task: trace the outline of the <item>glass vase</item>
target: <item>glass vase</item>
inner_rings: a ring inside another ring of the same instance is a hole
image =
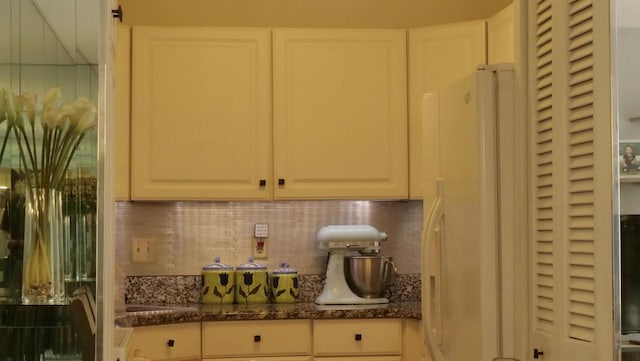
[[[23,263],[22,300],[24,304],[64,304],[65,300],[64,279],[63,230],[62,197],[61,192],[53,189],[39,188],[27,188],[25,202],[25,225]]]

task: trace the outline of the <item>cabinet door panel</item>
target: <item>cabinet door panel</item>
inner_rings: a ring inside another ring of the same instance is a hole
[[[270,199],[270,185],[260,186],[260,179],[271,179],[271,59],[269,30],[237,30],[136,27],[133,34],[132,149],[132,200],[191,199]]]
[[[397,319],[355,319],[351,320],[314,320],[314,356],[369,355],[400,355],[402,351],[402,333],[401,320]]]
[[[311,356],[282,356],[278,357],[243,357],[221,358],[209,358],[203,360],[205,361],[311,361]],[[380,361],[385,361],[384,359]]]
[[[189,323],[185,324],[178,324],[155,326],[136,327],[129,342],[132,356],[138,356],[143,357],[152,361],[161,360],[199,360],[201,356],[200,327],[200,323]]]
[[[274,161],[275,177],[284,180],[284,184],[275,189],[275,198],[406,198],[408,186],[407,177],[406,56],[406,32],[402,30],[289,30],[274,30]]]
[[[115,198],[119,201],[123,201],[130,200],[130,114],[131,58],[131,26],[118,24],[117,27],[116,55],[114,61],[116,83],[115,126],[115,175],[114,179],[115,187]]]
[[[349,356],[347,357],[314,357],[313,359],[317,361],[402,361],[402,357],[398,356],[378,356],[370,357],[372,356],[359,357]],[[409,359],[405,359],[409,361],[414,361]]]
[[[218,357],[240,357],[263,356],[292,355],[309,355],[311,350],[311,337],[310,322],[306,320],[264,320],[260,321],[220,321],[203,323],[203,357],[209,358]]]
[[[432,200],[435,195],[435,188],[423,189],[423,184],[431,186],[436,183],[422,181],[434,179],[439,175],[438,134],[433,134],[428,139],[422,137],[422,123],[421,104],[424,93],[442,91],[452,84],[475,71],[477,65],[486,63],[486,25],[485,21],[468,22],[414,29],[409,30],[409,125],[410,199]],[[423,166],[423,147],[426,147],[433,156],[429,162],[424,162],[428,166]]]

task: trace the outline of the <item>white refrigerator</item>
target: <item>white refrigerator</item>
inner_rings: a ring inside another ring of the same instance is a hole
[[[501,129],[513,123],[514,95],[513,67],[510,63],[494,66],[479,66],[478,70],[441,92],[425,94],[422,102],[423,120],[423,142],[429,142],[424,148],[424,225],[422,237],[422,312],[427,360],[438,361],[489,361],[508,356],[509,321],[513,307],[507,298],[512,289],[512,275],[502,271],[512,261],[500,253],[512,240],[501,239],[501,224],[515,215],[502,214],[500,210],[501,185],[500,180],[500,157]]]

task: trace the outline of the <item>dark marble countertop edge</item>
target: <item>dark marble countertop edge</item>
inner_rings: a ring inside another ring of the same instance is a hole
[[[373,308],[338,306],[320,306],[313,303],[279,304],[249,305],[205,305],[199,304],[183,305],[161,305],[158,310],[127,312],[121,311],[115,313],[115,325],[119,327],[132,327],[191,322],[257,320],[311,319],[344,319],[367,318],[398,318],[421,319],[421,307],[419,301],[408,301],[406,302],[394,302],[380,308]]]

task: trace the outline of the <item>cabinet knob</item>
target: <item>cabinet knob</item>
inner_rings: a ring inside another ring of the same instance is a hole
[[[285,184],[285,179],[281,178],[279,178],[278,181],[278,185],[280,186],[284,186]]]
[[[169,339],[167,343],[167,346],[170,347],[174,347],[175,341],[173,339]]]
[[[257,342],[261,342],[261,336],[259,335],[254,335],[254,342],[259,343]]]
[[[358,333],[359,334],[355,334],[355,341],[361,341],[362,339],[362,335]]]
[[[111,12],[113,18],[118,19],[122,24],[123,18],[123,14],[122,7],[119,5],[117,9],[112,9]]]
[[[265,187],[266,185],[266,180],[264,179],[260,179],[259,182],[259,186],[261,187]]]
[[[536,359],[540,359],[540,357],[544,355],[543,351],[537,348],[534,348],[533,351],[533,358]]]

